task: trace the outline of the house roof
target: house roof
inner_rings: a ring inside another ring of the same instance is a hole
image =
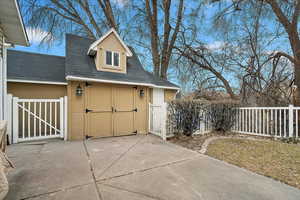
[[[4,34],[6,38],[6,42],[12,43],[18,45],[29,46],[29,43],[26,31],[24,27],[24,25],[22,17],[20,13],[19,6],[17,0],[1,0],[0,3],[0,22],[1,26],[3,29]]]
[[[110,30],[99,39],[93,42],[90,46],[87,52],[88,55],[95,55],[95,53],[97,50],[97,48],[98,44],[99,44],[106,38],[111,34],[114,34],[124,48],[125,48],[126,52],[126,56],[131,57],[133,54],[126,44],[123,41],[120,37],[119,35],[114,28],[111,28]]]
[[[86,52],[94,40],[73,35],[67,33],[66,38],[66,57],[57,56],[33,53],[11,50],[7,50],[7,57],[8,81],[15,82],[30,82],[41,83],[62,84],[66,84],[66,80],[72,80],[89,81],[110,83],[134,85],[141,85],[159,88],[174,89],[179,90],[178,86],[166,80],[161,79],[154,76],[143,68],[138,58],[133,49],[129,47],[133,55],[127,59],[127,74],[119,73],[99,71],[96,68],[94,57],[87,55]]]
[[[11,50],[7,50],[7,75],[8,81],[25,82],[38,82],[42,83],[45,82],[66,83],[65,74],[65,59],[64,57],[49,55],[33,53]]]
[[[66,80],[86,80],[104,82],[126,84],[139,85],[143,85],[153,87],[157,87],[175,89],[179,89],[178,86],[168,81],[158,78],[154,77],[151,73],[147,72],[142,66],[138,58],[133,49],[129,47],[133,55],[127,59],[127,74],[110,72],[98,71],[95,64],[94,57],[90,56],[86,54],[90,46],[94,41],[90,39],[81,37],[75,35],[67,34],[66,37]]]

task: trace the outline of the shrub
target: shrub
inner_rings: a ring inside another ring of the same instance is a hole
[[[175,134],[182,133],[185,135],[189,136],[198,129],[200,125],[200,121],[202,120],[202,114],[204,110],[204,103],[194,100],[174,100],[169,103],[168,110],[168,121],[169,128],[172,128],[172,133]]]
[[[220,103],[213,103],[206,107],[206,114],[211,124],[213,130],[216,131],[223,132],[223,133],[228,131],[232,128],[235,123],[236,116],[237,110],[237,105],[236,103],[226,102],[222,102]]]

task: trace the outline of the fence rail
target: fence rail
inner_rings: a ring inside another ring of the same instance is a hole
[[[233,126],[232,131],[240,133],[247,134],[262,136],[285,137],[300,137],[299,130],[299,117],[300,107],[294,107],[291,105],[288,107],[244,107],[238,108],[235,120],[236,120],[234,127]]]

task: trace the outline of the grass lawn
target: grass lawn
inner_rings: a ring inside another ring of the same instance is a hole
[[[253,140],[234,138],[230,138],[226,139],[221,139],[213,141],[208,147],[208,151],[205,153],[208,155],[227,162],[247,169],[252,171],[275,179],[296,187],[300,189],[300,145],[292,144],[288,144],[277,141],[267,140]]]

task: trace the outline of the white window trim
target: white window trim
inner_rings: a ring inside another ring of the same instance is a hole
[[[105,64],[112,67],[116,68],[120,68],[121,64],[120,66],[120,53],[116,51],[114,51],[106,50],[105,53]],[[111,52],[112,54],[111,59],[111,63],[113,64],[110,65],[106,63],[107,57],[107,52]],[[119,65],[118,66],[114,65],[114,54],[118,54],[119,55],[118,58],[118,63]]]

